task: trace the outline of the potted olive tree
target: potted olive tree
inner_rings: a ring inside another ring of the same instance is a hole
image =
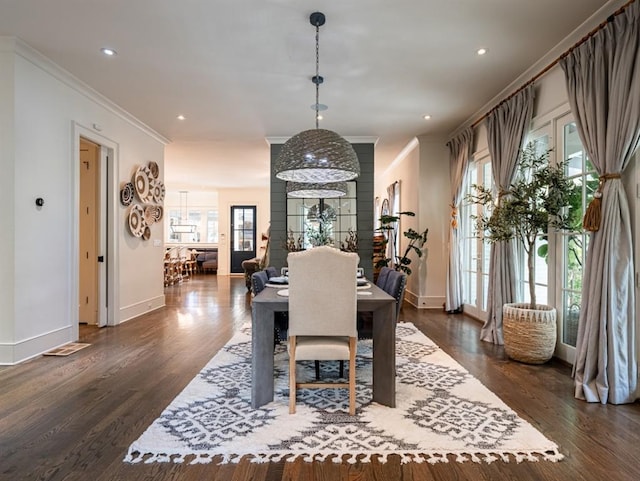
[[[482,186],[472,185],[474,192],[467,197],[468,201],[483,206],[483,213],[474,217],[477,231],[488,242],[517,240],[526,254],[528,272],[529,302],[503,305],[503,323],[505,351],[510,358],[534,364],[544,363],[552,357],[556,341],[556,310],[551,306],[536,303],[535,280],[536,240],[547,235],[549,229],[560,230],[569,229],[572,201],[578,193],[576,185],[565,176],[566,162],[551,165],[548,160],[549,151],[541,152],[535,143],[529,143],[520,153],[516,177],[506,192],[501,192],[499,202],[494,192]]]

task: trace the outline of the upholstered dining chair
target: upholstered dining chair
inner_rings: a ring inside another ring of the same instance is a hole
[[[276,268],[272,266],[269,266],[264,269],[269,279],[273,277],[277,277],[278,276],[278,272]]]
[[[393,269],[389,267],[385,266],[383,266],[380,270],[376,279],[376,285],[379,287],[383,289],[387,279],[389,272],[393,271]]]
[[[289,366],[290,374],[289,385],[290,399],[289,412],[296,413],[296,392],[298,388],[349,388],[349,415],[355,415],[355,360],[357,345],[356,315],[357,311],[357,291],[354,276],[360,257],[355,253],[346,253],[328,246],[319,246],[306,251],[293,252],[288,255],[289,297]],[[296,362],[303,360],[349,360],[349,383],[323,382],[298,382],[296,375]]]
[[[385,274],[381,281],[380,275],[377,279],[376,285],[396,299],[396,322],[398,322],[403,300],[407,280],[407,276],[402,272],[389,268],[383,267],[386,271],[381,270],[380,274]],[[360,312],[358,315],[358,338],[362,340],[372,338],[373,330],[373,315],[369,312]]]
[[[265,271],[256,271],[251,276],[251,283],[252,289],[254,296],[261,292],[265,288],[269,278]]]

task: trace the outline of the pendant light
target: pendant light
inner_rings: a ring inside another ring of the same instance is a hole
[[[325,80],[319,74],[319,27],[325,24],[325,16],[320,12],[316,12],[310,15],[310,23],[316,28],[316,74],[312,79],[316,89],[316,101],[314,106],[316,117],[316,128],[300,132],[289,139],[283,146],[274,164],[276,177],[282,180],[296,182],[313,183],[343,182],[357,178],[360,174],[360,168],[357,156],[351,144],[338,134],[332,131],[319,128],[319,111],[327,108],[319,103],[319,86]]]
[[[287,182],[286,189],[287,193],[287,197],[294,198],[306,198],[310,199],[321,198],[335,198],[345,196],[348,190],[347,183],[345,182],[317,183],[309,183]]]

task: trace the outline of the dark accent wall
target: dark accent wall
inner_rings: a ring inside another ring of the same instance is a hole
[[[356,180],[357,186],[357,219],[358,253],[360,257],[360,266],[365,269],[365,274],[368,279],[373,279],[373,260],[374,192],[374,143],[352,144],[360,162],[361,174]],[[286,210],[287,204],[286,199],[285,182],[275,177],[274,162],[282,146],[281,144],[271,145],[271,209],[270,232],[270,264],[279,269],[286,265],[287,252],[284,247],[286,240]]]

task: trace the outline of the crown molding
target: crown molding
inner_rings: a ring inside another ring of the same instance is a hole
[[[165,145],[169,144],[171,141],[151,128],[109,99],[82,81],[66,70],[56,64],[37,50],[16,37],[0,36],[0,51],[12,51],[17,55],[39,68],[96,104],[152,137]]]

